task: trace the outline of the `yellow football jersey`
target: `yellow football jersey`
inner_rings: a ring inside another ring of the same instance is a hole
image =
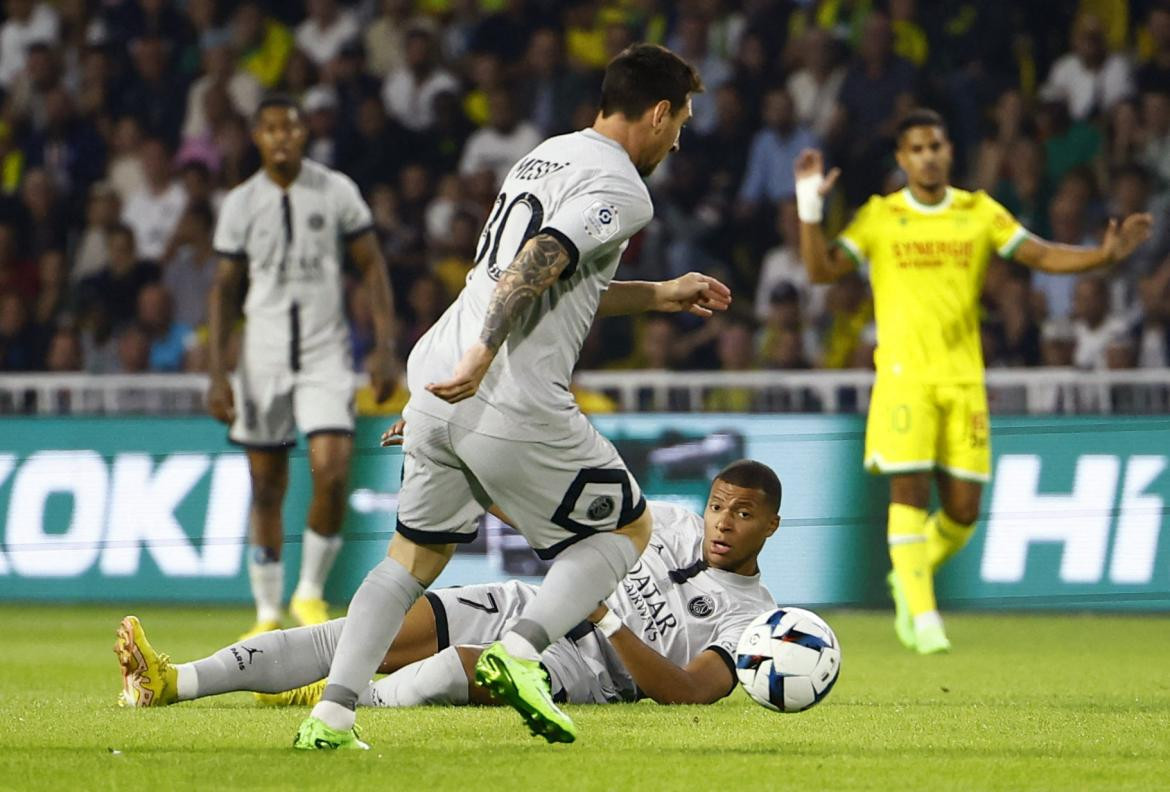
[[[983,191],[970,192],[948,187],[944,200],[933,206],[920,204],[907,189],[888,195],[871,197],[836,241],[861,268],[868,270],[874,297],[878,347],[874,356],[877,372],[925,383],[982,382],[984,369],[979,326],[979,301],[991,252],[1009,259],[1028,233],[1010,213]]]

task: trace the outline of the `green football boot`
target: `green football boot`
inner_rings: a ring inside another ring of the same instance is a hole
[[[917,652],[923,655],[943,653],[949,652],[952,647],[941,623],[922,627],[916,630],[915,641]]]
[[[369,745],[359,739],[358,727],[345,731],[333,729],[317,718],[310,716],[301,723],[293,742],[293,748],[301,750],[369,750]]]
[[[475,682],[514,708],[524,719],[533,735],[542,737],[549,742],[573,742],[577,736],[574,723],[552,700],[548,676],[538,661],[531,661],[512,657],[498,641],[483,651],[475,666]]]
[[[896,634],[899,640],[907,649],[915,650],[917,646],[913,618],[910,611],[909,604],[896,573],[892,569],[886,579],[889,592],[895,607],[895,614],[894,625]]]

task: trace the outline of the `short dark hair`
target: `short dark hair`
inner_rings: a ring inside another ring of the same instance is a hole
[[[602,81],[600,110],[604,117],[618,112],[630,119],[640,118],[646,111],[662,100],[668,100],[673,114],[683,107],[689,94],[703,91],[703,84],[697,71],[683,59],[665,47],[653,44],[639,43],[627,47],[608,64]]]
[[[291,109],[295,111],[299,119],[303,119],[304,115],[303,111],[298,102],[289,95],[280,93],[266,95],[261,101],[254,113],[252,119],[253,126],[257,124],[265,110],[271,108]]]
[[[926,126],[941,128],[945,134],[947,130],[943,117],[936,111],[926,108],[915,108],[905,114],[896,126],[895,141],[900,141],[903,134],[911,128]]]
[[[745,488],[759,490],[765,494],[765,505],[778,515],[782,496],[782,486],[777,474],[767,465],[752,459],[742,459],[731,463],[718,473],[714,480]]]

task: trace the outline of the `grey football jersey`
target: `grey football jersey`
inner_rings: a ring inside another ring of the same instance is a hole
[[[739,637],[756,616],[776,607],[773,597],[757,575],[747,576],[707,567],[703,560],[704,518],[681,507],[658,501],[648,501],[653,520],[653,532],[647,549],[605,603],[641,640],[680,667],[685,666],[706,648],[718,651],[732,667]]]
[[[583,419],[569,390],[572,371],[595,316],[601,296],[612,279],[629,238],[651,221],[653,210],[648,191],[625,150],[617,142],[589,129],[548,139],[513,166],[503,184],[480,237],[475,265],[459,297],[415,346],[408,360],[409,407],[487,435],[524,440],[553,440],[571,435],[575,421]],[[540,232],[555,236],[570,253],[571,260],[561,277],[519,322],[500,350],[475,396],[453,406],[424,391],[426,384],[448,380],[465,350],[480,338],[487,309],[499,279],[527,240]]]
[[[372,228],[372,216],[355,183],[346,176],[306,158],[295,181],[284,191],[261,170],[228,193],[223,202],[214,235],[214,248],[219,255],[247,262],[249,283],[244,309],[246,319],[244,345],[246,358],[258,357],[275,365],[284,360],[294,363],[302,350],[310,354],[324,347],[347,344],[348,336],[344,304],[342,269],[345,243]]]

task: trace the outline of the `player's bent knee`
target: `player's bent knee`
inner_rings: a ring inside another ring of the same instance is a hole
[[[330,464],[318,466],[312,470],[312,478],[315,485],[322,488],[333,489],[344,489],[348,476],[348,464],[340,462],[335,462]]]
[[[435,580],[445,567],[455,550],[455,544],[443,544],[427,545],[419,544],[407,538],[400,533],[395,533],[391,540],[387,553],[388,557],[399,563],[417,580],[427,587]]]
[[[254,477],[252,483],[252,505],[254,509],[262,511],[281,510],[285,488],[280,482],[259,479]]]
[[[962,503],[960,504],[954,504],[944,505],[944,511],[949,518],[954,522],[960,525],[972,525],[979,519],[979,508],[978,503]]]

